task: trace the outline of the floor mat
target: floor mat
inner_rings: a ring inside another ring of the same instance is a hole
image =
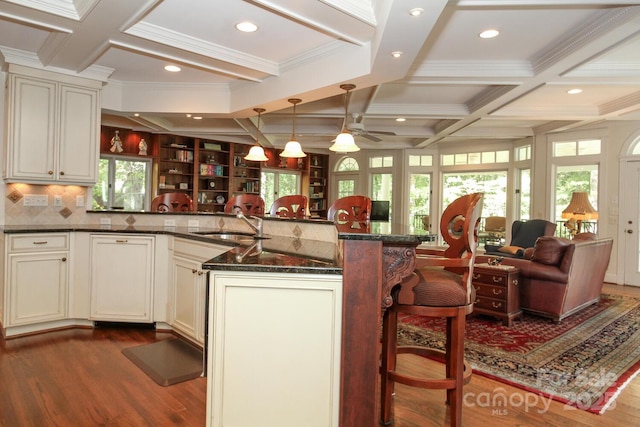
[[[160,385],[167,386],[199,377],[203,372],[203,352],[189,343],[181,339],[167,339],[157,342],[124,349],[122,353],[156,382]]]

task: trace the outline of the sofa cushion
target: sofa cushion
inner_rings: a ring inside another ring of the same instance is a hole
[[[522,247],[516,246],[502,246],[497,249],[500,252],[519,256],[517,257],[521,257],[521,253],[522,255],[524,249]]]
[[[567,246],[571,244],[571,241],[563,238],[559,238],[551,236],[543,236],[538,238],[535,244],[532,257],[532,261],[549,265],[558,265],[563,257]]]

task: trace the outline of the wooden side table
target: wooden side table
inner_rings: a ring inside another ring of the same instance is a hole
[[[484,263],[474,265],[473,276],[472,282],[476,292],[476,299],[474,307],[474,313],[489,315],[502,320],[503,324],[510,327],[514,319],[522,316],[522,311],[520,305],[518,282],[519,278],[519,268],[506,265],[491,265]]]

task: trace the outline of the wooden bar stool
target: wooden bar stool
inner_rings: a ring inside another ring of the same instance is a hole
[[[303,195],[286,195],[288,196],[283,196],[275,200],[270,209],[270,215],[285,218],[305,218],[307,203],[307,197]]]
[[[231,213],[235,214],[239,211],[245,215],[258,216],[264,216],[264,200],[259,195],[253,194],[240,194],[232,197],[229,200],[225,205],[224,213]]]
[[[416,271],[391,291],[395,302],[385,312],[383,318],[381,373],[381,424],[388,425],[392,423],[392,396],[396,382],[411,386],[432,389],[446,389],[447,402],[450,407],[450,426],[461,426],[463,385],[470,380],[472,369],[464,360],[464,340],[466,316],[472,312],[475,295],[471,284],[476,251],[478,227],[482,206],[483,193],[474,193],[457,198],[444,211],[440,224],[441,233],[448,245],[443,257],[436,256],[416,257]],[[445,351],[417,346],[397,346],[398,312],[429,317],[446,318],[446,338]],[[423,378],[396,372],[397,354],[415,354],[445,361],[445,378]]]

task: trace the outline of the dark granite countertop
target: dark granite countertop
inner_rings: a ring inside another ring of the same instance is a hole
[[[267,236],[263,239],[253,239],[231,240],[219,238],[214,234],[204,235],[208,233],[234,233],[227,230],[181,227],[137,226],[132,225],[81,225],[65,224],[61,225],[34,225],[4,226],[2,229],[5,234],[63,232],[117,233],[164,234],[205,242],[229,246],[230,250],[202,264],[204,270],[245,271],[332,274],[342,274],[342,266],[338,246],[332,243],[277,236]],[[374,223],[365,233],[361,230],[339,231],[338,236],[339,240],[358,240],[381,241],[387,243],[414,245],[433,240],[436,236],[430,235],[411,234],[405,227],[389,226],[377,231]],[[246,237],[252,237],[246,233]]]
[[[244,238],[243,241],[223,239],[207,233],[228,233],[251,237],[250,234],[232,232],[228,230],[180,227],[137,226],[133,225],[97,225],[63,224],[61,225],[28,225],[6,226],[2,227],[2,231],[6,234],[17,234],[63,232],[118,233],[151,234],[166,234],[198,241],[229,246],[229,251],[203,264],[203,269],[266,271],[284,271],[294,273],[341,274],[342,269],[337,262],[337,245],[327,242],[321,242],[278,236],[264,236],[265,238],[252,240],[249,244]],[[242,260],[236,256],[247,253]],[[258,245],[262,251],[256,251]],[[252,244],[259,241],[259,245]]]

